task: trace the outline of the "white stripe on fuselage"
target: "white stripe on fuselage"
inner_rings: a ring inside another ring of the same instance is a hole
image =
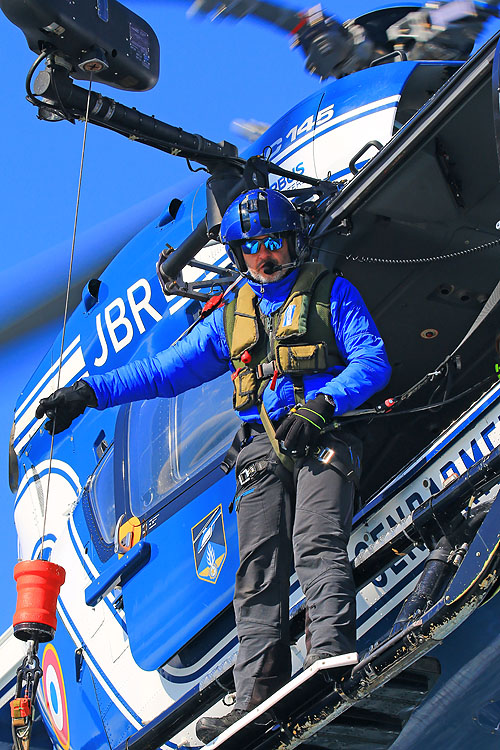
[[[279,164],[291,153],[295,151],[317,136],[326,131],[336,127],[347,120],[354,119],[368,114],[373,110],[394,103],[395,107],[399,102],[400,94],[378,100],[349,111],[321,125],[295,141],[285,148],[284,151],[276,155],[275,162]]]
[[[60,357],[45,374],[18,408],[15,412],[15,419],[19,420],[26,407],[32,401],[43,384],[59,367]],[[80,335],[78,335],[71,343],[63,353],[62,358],[63,362],[70,353],[80,341]]]
[[[35,413],[39,399],[47,397],[59,387],[63,387],[74,382],[77,376],[83,377],[88,375],[81,347],[77,349],[62,366],[60,376],[56,372],[46,383],[35,399],[25,411],[19,420],[15,422],[14,445],[14,449],[18,455],[27,443],[45,421],[46,417],[36,420]],[[30,424],[32,425],[27,429]]]

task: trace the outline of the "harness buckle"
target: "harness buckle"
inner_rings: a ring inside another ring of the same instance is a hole
[[[330,464],[334,457],[336,453],[333,448],[323,447],[319,446],[315,452],[315,458],[324,464]]]
[[[257,366],[256,371],[258,379],[271,378],[274,374],[276,369],[276,363],[274,360],[270,362],[266,362],[262,363]]]
[[[252,478],[256,475],[257,471],[255,464],[250,464],[247,468],[243,469],[238,475],[238,483],[242,486],[246,485]]]

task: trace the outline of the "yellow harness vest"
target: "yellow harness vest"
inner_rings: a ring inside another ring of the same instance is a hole
[[[234,389],[233,405],[236,410],[246,409],[258,403],[264,389],[274,375],[287,375],[293,380],[297,402],[303,402],[303,375],[327,371],[336,365],[344,364],[339,354],[331,324],[331,311],[330,306],[331,292],[336,276],[318,263],[307,263],[302,267],[295,283],[283,305],[270,317],[263,316],[258,306],[258,297],[249,285],[245,284],[224,310],[224,327],[232,363],[235,369],[233,376]]]

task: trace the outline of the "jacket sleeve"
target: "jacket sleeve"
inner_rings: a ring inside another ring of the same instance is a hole
[[[372,318],[361,296],[352,284],[340,276],[333,285],[331,303],[332,325],[339,351],[347,366],[335,377],[321,388],[321,392],[328,394],[333,398],[339,415],[356,408],[362,404],[374,394],[386,386],[390,379],[391,371],[383,342]]]
[[[223,330],[223,311],[219,308],[208,318],[199,323],[194,329],[176,344],[148,358],[137,360],[104,374],[87,376],[83,379],[93,388],[97,398],[97,408],[102,409],[121,404],[158,397],[171,397],[198,386],[219,376],[229,369],[229,353]]]

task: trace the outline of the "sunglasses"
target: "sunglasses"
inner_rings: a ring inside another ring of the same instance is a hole
[[[270,235],[264,238],[250,239],[242,242],[241,245],[242,252],[245,254],[256,254],[259,250],[260,246],[262,245],[269,251],[275,251],[280,250],[283,246],[284,238],[277,235]]]

